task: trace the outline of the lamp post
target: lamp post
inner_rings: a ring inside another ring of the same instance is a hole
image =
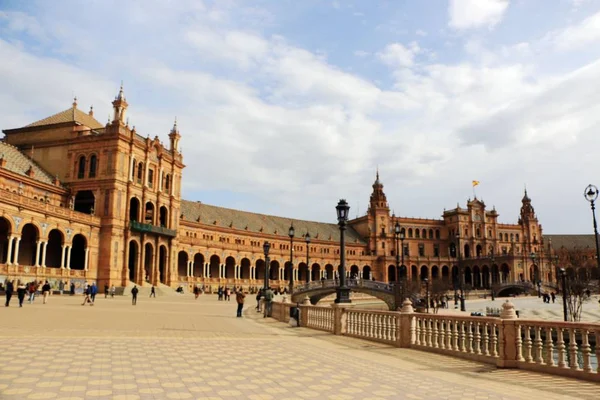
[[[595,235],[597,267],[600,268],[600,246],[598,240],[598,232],[596,219],[595,214],[595,202],[599,195],[598,188],[591,184],[586,187],[584,194],[585,198],[590,202],[593,218],[594,235]]]
[[[345,233],[348,217],[348,213],[350,208],[346,200],[341,199],[338,203],[336,207],[339,229],[340,229],[340,284],[336,291],[336,296],[335,303],[351,303],[349,292],[350,292],[346,285],[345,260]]]
[[[425,282],[426,286],[426,312],[429,313],[429,282],[428,278],[424,278],[423,281]]]
[[[532,282],[536,284],[538,289],[538,298],[542,297],[541,296],[541,283],[538,277],[538,273],[539,268],[537,267],[535,263],[536,259],[536,254],[533,252],[531,252],[530,257],[532,261],[532,266],[534,274],[533,273]]]
[[[460,229],[459,229],[456,234],[457,244],[457,261],[459,273],[458,280],[459,278],[460,298],[460,303],[461,311],[466,311],[463,283],[463,276],[461,276],[463,273],[461,263],[460,240]]]
[[[404,264],[404,245],[405,233],[402,229],[400,233],[401,249],[401,268],[400,266],[401,272],[401,278],[402,290],[401,294],[402,298],[401,300],[404,301],[405,289],[407,274],[406,268]]]
[[[265,261],[264,282],[264,291],[266,294],[266,291],[269,287],[269,273],[270,265],[269,252],[271,245],[268,241],[265,241],[263,245],[263,249],[265,257]]]
[[[564,268],[560,268],[559,271],[559,275],[561,279],[562,283],[563,291],[562,290],[563,304],[563,308],[564,322],[568,321],[567,301],[567,297],[566,276],[566,272]]]
[[[294,279],[294,275],[293,254],[293,241],[295,233],[295,230],[292,223],[291,225],[288,234],[290,238],[290,277],[289,290],[290,294],[293,294]]]
[[[306,256],[307,274],[306,281],[309,282],[309,276],[308,274],[310,273],[309,262],[309,247],[311,240],[310,234],[307,232],[305,236],[306,250]]]
[[[490,279],[490,282],[489,282],[491,293],[491,298],[493,302],[495,300],[495,296],[493,284],[493,273],[489,275]],[[492,247],[490,254],[490,267],[493,271],[493,266],[495,262],[494,252],[494,248]]]
[[[400,263],[399,242],[401,229],[400,225],[397,221],[394,229],[394,233],[396,244],[396,258],[395,256],[396,262],[396,281],[400,283]]]

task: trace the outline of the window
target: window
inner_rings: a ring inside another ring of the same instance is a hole
[[[423,257],[424,256],[425,256],[424,244],[420,243],[419,246],[419,256]]]
[[[514,233],[513,235],[511,232],[510,237],[511,242],[514,241]]]
[[[481,235],[480,234],[480,230],[478,227],[476,230],[476,236],[478,239]]]
[[[90,163],[89,174],[89,178],[93,178],[96,177],[97,169],[97,157],[96,155],[92,155],[90,158]]]
[[[431,228],[428,233],[430,234],[428,235],[429,239],[433,239],[434,238],[433,231]]]
[[[169,190],[170,186],[170,176],[168,173],[165,178],[165,190]]]
[[[142,181],[144,165],[141,161],[138,165],[137,170],[137,181],[140,185],[142,182]]]
[[[385,249],[385,242],[382,242],[382,249]]]
[[[153,183],[154,173],[153,169],[149,169],[148,172],[147,183],[150,188],[153,188]]]
[[[438,257],[440,256],[439,251],[439,244],[434,244],[434,257]]]
[[[404,250],[403,248],[404,254],[405,256],[409,256],[409,247],[408,245],[404,245]]]
[[[419,229],[415,229],[415,236],[416,238],[420,238],[420,231]]]
[[[518,243],[519,239],[519,234],[516,234],[516,240]]]
[[[438,229],[436,229],[435,234],[436,239],[440,239],[440,230]]]
[[[411,238],[413,237],[413,232],[412,228],[409,228],[408,231],[408,237]]]
[[[83,179],[85,176],[86,161],[85,156],[81,156],[79,159],[78,166],[78,173],[77,175],[78,179]]]

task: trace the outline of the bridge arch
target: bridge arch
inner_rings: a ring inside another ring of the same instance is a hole
[[[360,271],[358,266],[356,265],[352,265],[350,269],[350,271],[351,277],[360,278]]]

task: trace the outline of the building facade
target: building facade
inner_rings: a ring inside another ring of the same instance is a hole
[[[0,280],[10,279],[88,282],[120,286],[135,284],[176,286],[201,285],[214,288],[220,285],[261,286],[266,272],[273,286],[285,287],[292,270],[296,282],[333,278],[339,266],[339,231],[337,225],[264,215],[183,200],[180,192],[184,166],[180,145],[181,136],[176,121],[170,132],[168,147],[156,138],[145,137],[129,126],[126,117],[128,106],[122,87],[113,102],[113,117],[105,126],[95,119],[92,109],[87,113],[80,110],[76,101],[66,110],[21,128],[5,130],[0,147]],[[468,201],[466,206],[444,211],[440,219],[403,218],[392,215],[377,172],[367,214],[349,222],[346,238],[347,274],[391,282],[397,280],[396,251],[401,251],[407,279],[455,282],[460,278],[467,287],[486,288],[494,284],[515,281],[555,281],[549,249],[544,253],[542,230],[526,191],[517,224],[498,223],[498,213],[476,198]],[[271,242],[270,267],[265,269],[264,241]],[[404,239],[393,233],[397,222],[401,227]],[[291,240],[287,233],[291,223],[297,235]]]

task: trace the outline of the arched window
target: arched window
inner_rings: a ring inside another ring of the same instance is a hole
[[[440,230],[438,229],[436,229],[435,234],[436,239],[440,239]]]
[[[78,173],[77,175],[78,179],[83,179],[85,176],[86,163],[86,159],[85,156],[80,156],[78,164]]]
[[[419,229],[415,229],[415,236],[416,238],[420,238],[420,231]]]
[[[412,228],[409,228],[408,231],[408,237],[411,238],[413,237],[413,232]]]
[[[141,161],[138,165],[137,178],[138,183],[142,183],[142,181],[144,165]]]
[[[93,155],[90,157],[90,161],[89,178],[93,178],[96,177],[97,169],[97,157],[96,155]]]
[[[428,234],[429,239],[433,239],[434,238],[433,231],[432,229],[429,229]]]
[[[170,188],[170,176],[168,173],[165,178],[165,190],[169,190]]]
[[[516,234],[516,241],[519,242],[519,234]]]

